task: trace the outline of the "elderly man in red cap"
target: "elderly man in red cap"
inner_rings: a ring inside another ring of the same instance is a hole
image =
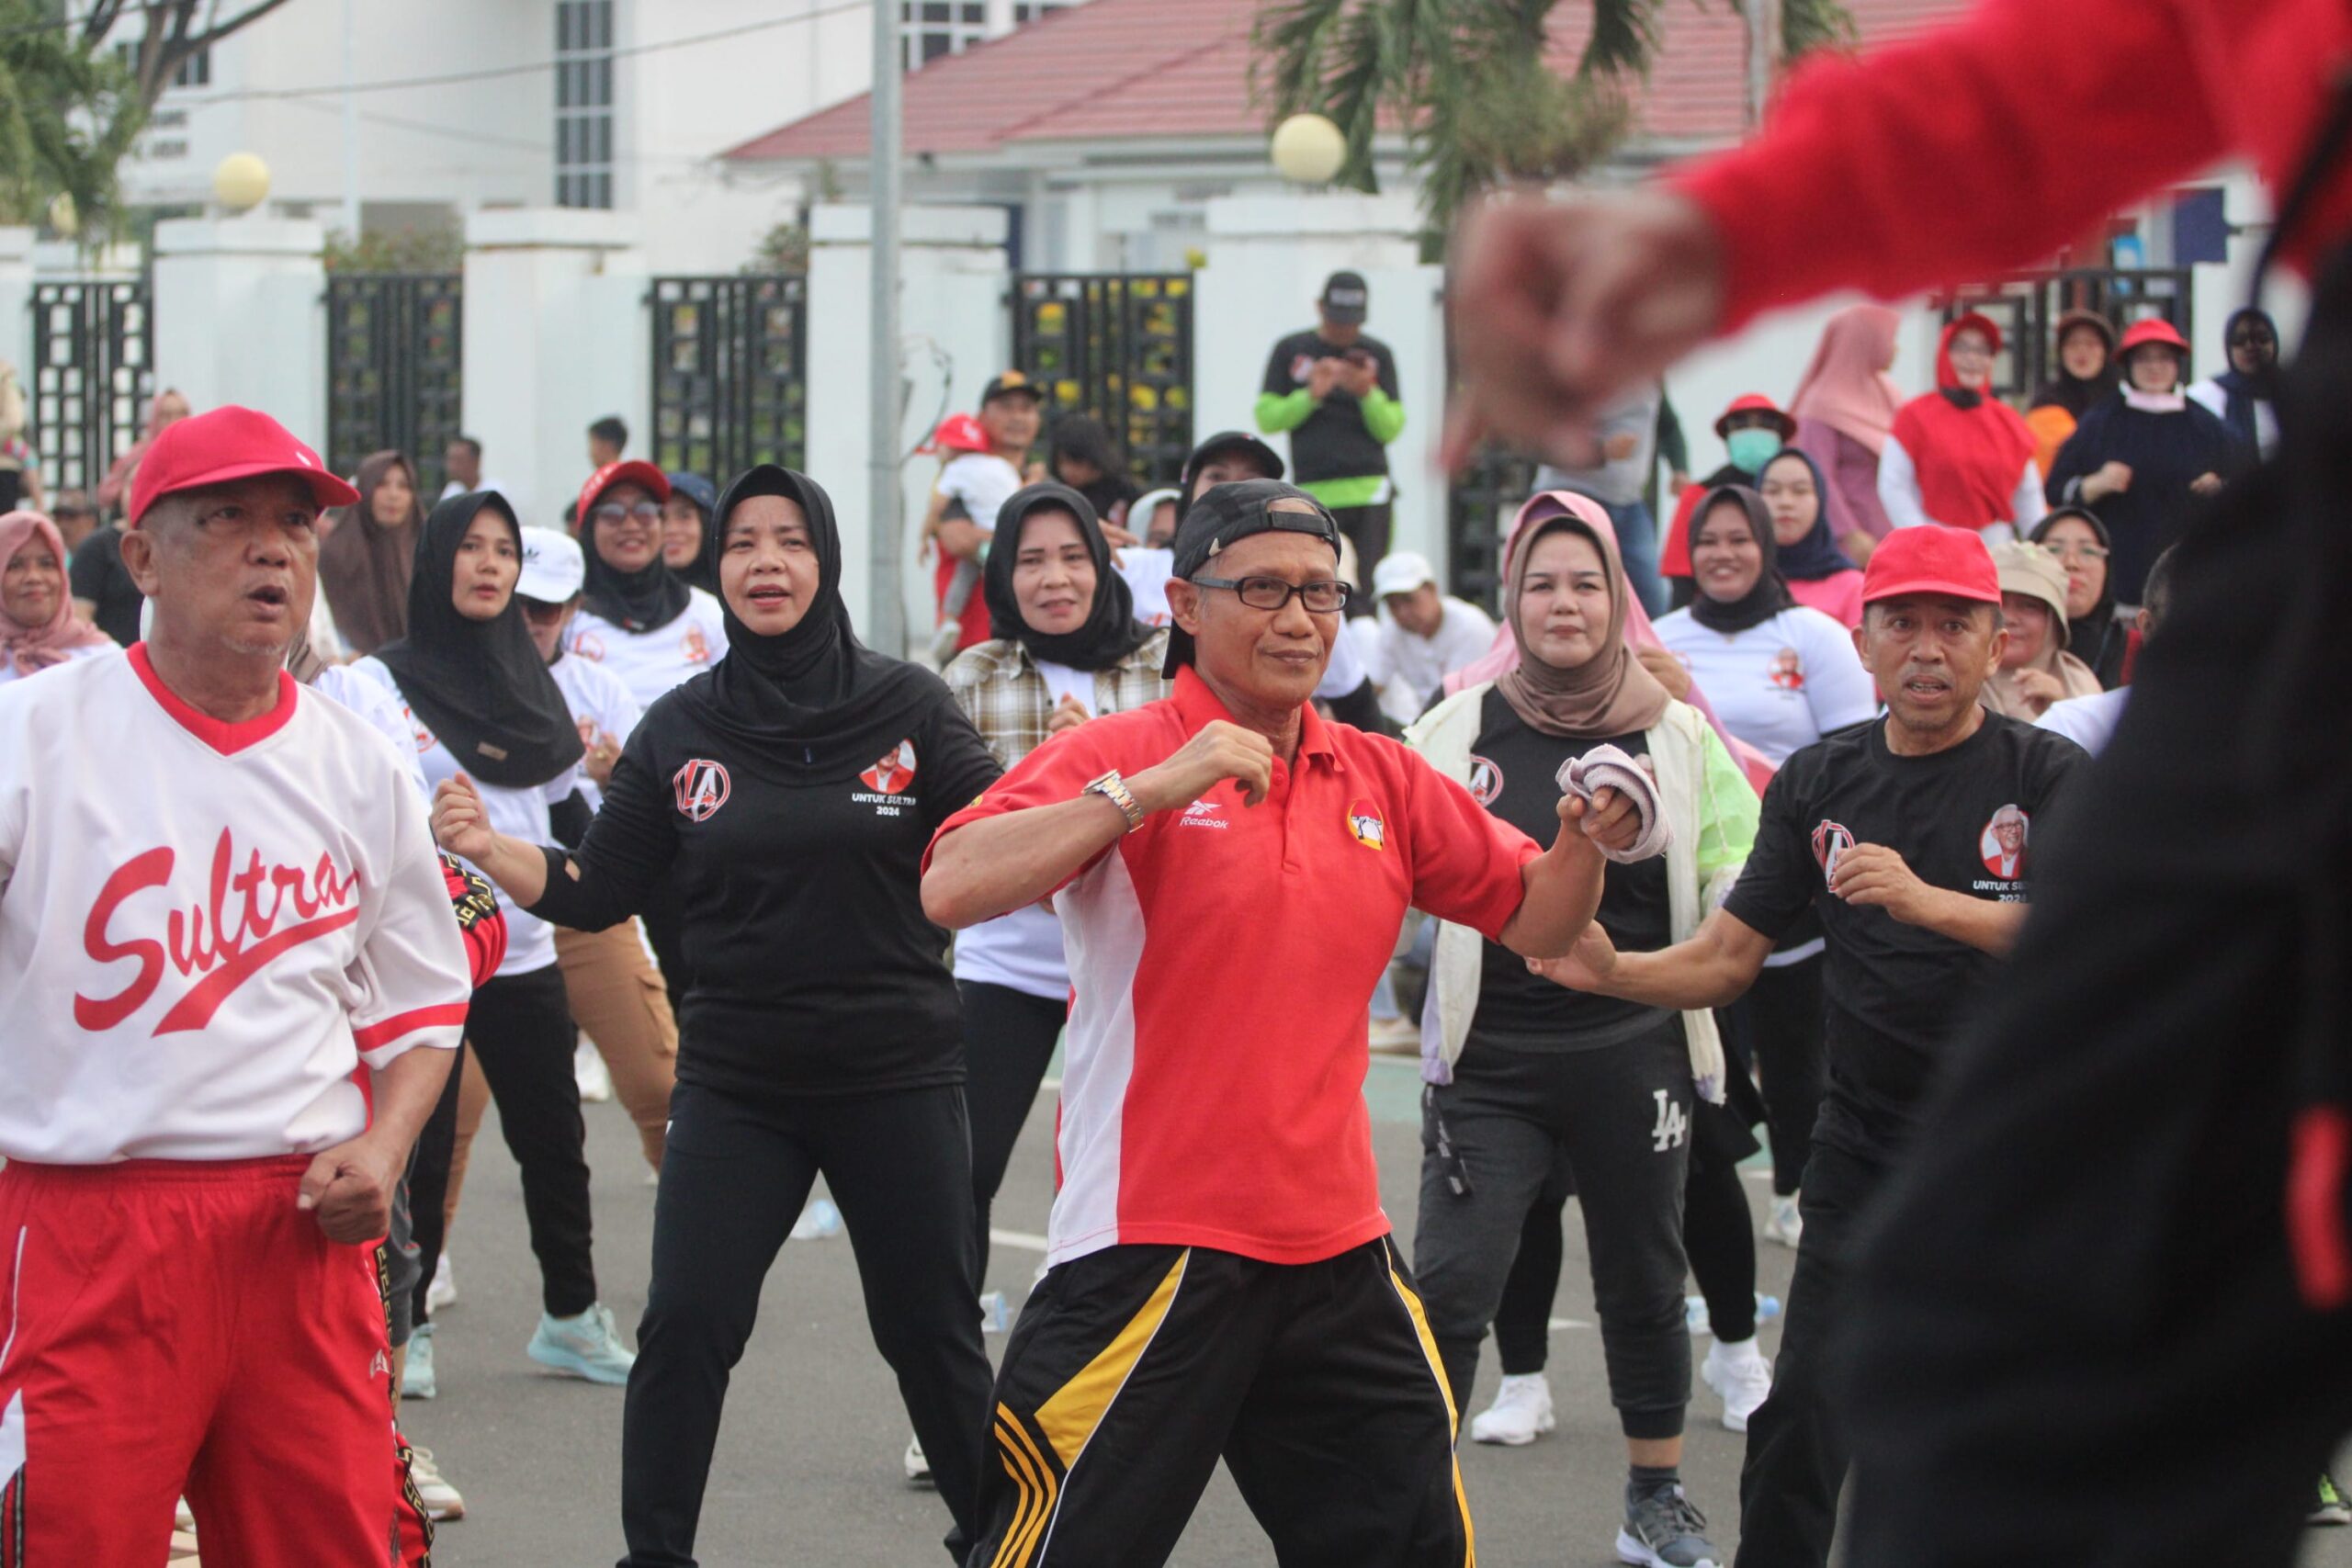
[[[312,608],[320,511],[357,495],[267,415],[230,406],[175,424],[148,451],[131,493],[123,562],[153,607],[153,633],[121,658],[85,660],[0,694],[0,1562],[111,1567],[164,1561],[177,1496],[188,1497],[209,1557],[251,1568],[372,1568],[417,1551],[396,1499],[385,1317],[372,1256],[412,1143],[444,1082],[466,1010],[469,965],[421,802],[390,743],[356,714],[295,683],[283,660]]]
[[[1532,966],[1572,987],[1682,1010],[1727,1005],[1747,990],[1780,938],[1808,908],[1818,912],[1827,938],[1829,1083],[1802,1198],[1804,1231],[1771,1396],[1751,1418],[1742,1487],[1740,1568],[1826,1563],[1848,1455],[1828,1397],[1855,1216],[1901,1161],[1939,1063],[1960,1021],[1991,985],[2026,916],[2038,823],[2087,759],[2071,740],[1985,710],[1977,699],[2006,646],[1998,577],[1987,548],[1972,531],[1917,527],[1891,533],[1868,565],[1856,645],[1888,705],[1883,720],[1838,732],[1790,755],[1766,792],[1756,845],[1732,893],[1689,942],[1655,953],[1618,953],[1596,923],[1568,957]]]

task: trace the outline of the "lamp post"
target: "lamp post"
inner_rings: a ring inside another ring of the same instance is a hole
[[[216,201],[231,213],[243,213],[258,207],[267,197],[272,177],[266,163],[254,153],[240,152],[227,155],[217,164],[211,182]]]
[[[1271,160],[1283,176],[1301,185],[1317,186],[1327,184],[1337,175],[1346,160],[1347,139],[1334,122],[1323,115],[1308,112],[1291,115],[1278,125],[1270,141]]]
[[[873,0],[873,85],[871,96],[871,287],[869,366],[869,566],[872,576],[868,609],[873,646],[896,658],[907,653],[899,564],[903,508],[900,487],[899,328],[901,101],[902,74],[898,0]]]

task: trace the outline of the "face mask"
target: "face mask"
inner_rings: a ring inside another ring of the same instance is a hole
[[[1756,475],[1770,459],[1782,449],[1782,440],[1777,433],[1769,429],[1745,428],[1733,431],[1726,439],[1728,457],[1733,465],[1751,476]]]

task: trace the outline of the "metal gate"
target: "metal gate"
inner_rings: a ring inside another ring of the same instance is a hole
[[[806,449],[806,280],[798,274],[656,277],[649,299],[652,319],[652,458],[664,470],[699,472],[722,488],[732,476],[757,463],[773,462],[797,469],[804,465]]]
[[[357,274],[332,275],[327,283],[328,462],[334,472],[349,476],[368,453],[391,448],[406,454],[413,466],[420,497],[428,506],[447,480],[445,448],[462,429],[462,274]]]
[[[2071,310],[2086,310],[2104,314],[2119,332],[2138,321],[2163,317],[2194,343],[2192,273],[2188,267],[2136,269],[2091,268],[2021,274],[1991,285],[1963,288],[1941,302],[1944,321],[1968,311],[1983,312],[2001,328],[2006,342],[1994,368],[1993,389],[1999,395],[2022,401],[2053,376],[2057,355],[2052,335],[2058,318]]]
[[[1517,513],[1532,492],[1537,468],[1534,461],[1493,446],[1483,450],[1449,487],[1446,525],[1448,592],[1499,615],[1503,542]]]
[[[1017,274],[1012,290],[1013,362],[1050,390],[1050,414],[1084,413],[1101,419],[1111,429],[1132,477],[1152,486],[1176,484],[1193,443],[1193,279],[1191,275]]]
[[[51,495],[62,490],[93,491],[117,458],[138,440],[142,429],[146,402],[155,390],[152,360],[153,327],[150,291],[141,280],[38,282],[34,287],[30,307],[33,341],[30,419],[40,468]]]

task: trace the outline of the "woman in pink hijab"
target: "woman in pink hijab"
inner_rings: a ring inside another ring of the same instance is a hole
[[[1679,660],[1658,637],[1637,596],[1627,604],[1623,637],[1639,662],[1666,686],[1670,694],[1693,705],[1706,717],[1760,796],[1776,768],[1761,752],[1729,734]],[[1571,491],[1548,491],[1532,497],[1519,511],[1503,551],[1506,572],[1532,527],[1563,515],[1572,515],[1613,543],[1616,536],[1606,511],[1597,502]],[[1503,626],[1488,652],[1443,678],[1443,691],[1449,695],[1472,685],[1497,679],[1520,664],[1520,648],[1508,625]]]
[[[1892,526],[1877,493],[1878,460],[1904,397],[1887,372],[1894,360],[1900,317],[1893,309],[1867,303],[1840,311],[1827,322],[1812,360],[1791,400],[1790,410],[1799,423],[1794,445],[1811,456],[1827,480],[1826,498],[1832,537],[1856,565],[1865,565],[1875,544]]]
[[[65,573],[66,553],[58,527],[47,515],[21,509],[0,516],[0,685],[57,664],[115,649],[113,641],[74,613]]]

